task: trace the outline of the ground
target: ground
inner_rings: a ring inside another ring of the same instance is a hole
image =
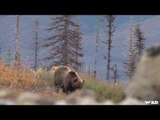
[[[55,90],[53,86],[53,80],[54,72],[53,70],[49,71],[43,68],[40,68],[36,71],[29,68],[25,66],[25,67],[6,66],[2,61],[0,64],[0,88],[1,90],[7,88],[7,89],[11,89],[18,92],[28,92],[33,94],[34,95],[38,95],[44,98],[46,98],[54,101],[57,100],[61,100],[65,99],[67,95],[65,94],[61,91],[58,94]],[[80,77],[85,80],[85,85],[84,83],[83,89],[87,89],[95,92],[96,97],[98,101],[108,100],[112,100],[116,102],[117,102],[121,101],[124,97],[124,93],[123,93],[125,86],[124,84],[119,84],[121,83],[114,84],[111,82],[101,81],[93,78],[91,74],[81,73],[79,73]]]

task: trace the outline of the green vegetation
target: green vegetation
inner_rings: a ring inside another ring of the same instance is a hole
[[[82,78],[86,80],[85,81],[84,88],[92,90],[96,93],[97,99],[98,100],[100,101],[105,99],[112,100],[115,102],[117,102],[121,101],[124,97],[124,91],[125,85],[120,83],[118,83],[114,85],[113,82],[108,82],[104,81],[96,80],[89,75],[82,75]]]
[[[11,49],[9,47],[7,54],[7,61],[9,67],[11,64]]]

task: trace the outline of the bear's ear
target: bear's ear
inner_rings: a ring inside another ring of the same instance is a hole
[[[76,77],[76,73],[73,71],[69,71],[68,74],[69,75],[74,77],[75,75]]]

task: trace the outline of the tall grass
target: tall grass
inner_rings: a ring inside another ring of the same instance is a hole
[[[80,74],[81,78],[85,80],[84,88],[92,90],[96,93],[97,98],[99,101],[104,100],[113,100],[114,102],[118,102],[122,100],[124,97],[124,91],[125,85],[120,83],[115,84],[112,82],[108,82],[100,80],[95,79],[91,76],[93,75],[91,75],[82,73]]]

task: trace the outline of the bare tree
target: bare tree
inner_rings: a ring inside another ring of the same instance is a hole
[[[106,42],[102,42],[107,45],[107,51],[108,49],[107,54],[105,57],[106,59],[105,58],[107,65],[107,66],[106,80],[108,80],[110,79],[110,71],[111,67],[110,69],[111,59],[111,55],[112,41],[113,34],[115,30],[114,24],[115,16],[113,15],[108,15],[104,16],[104,17],[106,24],[107,30],[106,31],[107,37],[107,41]]]
[[[94,69],[94,77],[96,80],[97,76],[97,71],[96,70],[97,62],[98,48],[100,39],[99,36],[99,21],[97,17],[97,26],[96,39],[96,47],[95,56]]]
[[[38,66],[38,59],[39,45],[39,30],[38,26],[39,28],[39,23],[38,18],[36,18],[35,25],[35,31],[34,44],[34,69],[36,70]]]
[[[20,56],[19,43],[19,23],[20,15],[17,15],[16,18],[16,46],[15,51],[16,49],[15,56],[15,64],[16,66],[20,66]]]

